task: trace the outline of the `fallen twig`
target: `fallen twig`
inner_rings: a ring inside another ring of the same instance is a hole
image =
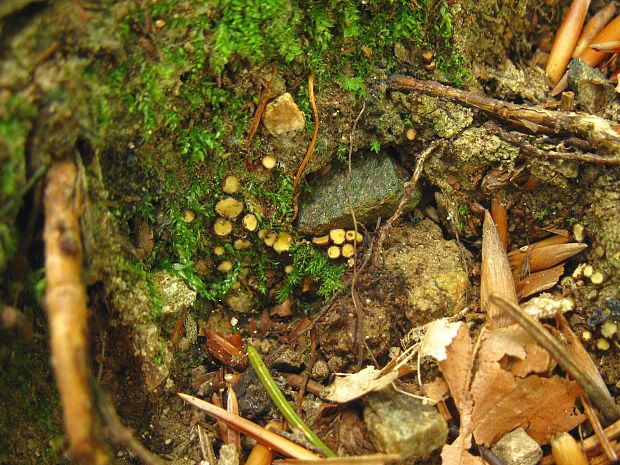
[[[144,447],[137,437],[127,427],[123,425],[108,395],[95,384],[93,384],[93,390],[95,394],[95,401],[97,409],[101,416],[106,426],[110,436],[116,443],[125,447],[129,450],[144,463],[150,465],[165,465],[165,461]]]
[[[249,149],[254,136],[260,124],[261,119],[265,109],[270,96],[271,92],[275,79],[278,67],[277,62],[273,67],[272,73],[269,81],[262,94],[255,114],[250,127],[246,141],[244,145],[244,150],[247,152]]]
[[[592,408],[589,402],[586,398],[582,396],[581,400],[586,414],[591,425],[596,435],[599,439],[602,448],[609,460],[613,463],[617,461],[618,457],[604,432],[601,424],[598,418]]]
[[[488,121],[482,126],[487,130],[503,139],[507,142],[520,148],[525,153],[540,158],[579,161],[588,163],[603,164],[620,164],[620,157],[616,156],[603,156],[590,153],[576,152],[561,152],[541,149],[530,143],[524,136],[515,134],[504,129],[492,121]]]
[[[309,101],[313,110],[314,122],[314,130],[311,142],[295,176],[293,184],[293,189],[297,189],[303,172],[310,159],[315,147],[318,138],[319,122],[319,116],[314,94],[314,73],[311,73],[308,80],[308,87]]]
[[[90,377],[87,318],[86,293],[82,278],[82,259],[83,252],[79,220],[81,199],[75,164],[65,161],[54,166],[48,171],[45,195],[45,225],[44,229],[45,251],[45,266],[47,282],[45,299],[50,331],[51,360],[56,376],[63,409],[65,428],[69,441],[71,457],[81,464],[107,464],[110,460],[101,439],[96,433],[92,396],[89,383]]]
[[[562,368],[581,386],[589,400],[598,408],[601,414],[609,423],[620,419],[620,412],[612,397],[595,382],[580,366],[576,364],[573,358],[563,346],[545,330],[541,323],[531,317],[517,305],[494,293],[489,296],[489,301],[500,308],[527,331],[534,339],[554,357]]]
[[[549,129],[558,134],[572,134],[589,141],[596,148],[604,152],[610,156],[611,163],[618,163],[617,156],[620,151],[620,135],[614,129],[610,122],[602,118],[592,115],[574,112],[553,111],[542,108],[514,104],[450,87],[442,85],[433,81],[423,81],[404,76],[396,76],[391,79],[391,88],[405,90],[415,90],[441,98],[445,98],[478,108],[500,119],[511,122],[524,123],[535,132],[541,127]]]
[[[286,456],[299,459],[317,459],[321,457],[296,444],[244,418],[230,413],[225,410],[198,398],[182,393],[177,393],[180,397],[193,406],[202,410],[225,423],[229,426],[254,439],[258,442]]]
[[[438,141],[433,141],[428,147],[417,156],[414,170],[410,181],[405,185],[403,198],[394,213],[382,227],[379,233],[376,243],[375,254],[380,253],[387,234],[401,217],[414,192],[422,172],[424,163],[426,159],[437,147],[439,143]]]

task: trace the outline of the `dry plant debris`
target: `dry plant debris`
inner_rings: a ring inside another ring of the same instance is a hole
[[[76,166],[67,160],[54,166],[48,171],[45,195],[45,225],[44,230],[45,252],[45,267],[47,282],[45,299],[50,331],[51,360],[56,377],[64,414],[65,428],[68,437],[71,456],[80,464],[106,464],[111,461],[101,440],[96,434],[96,421],[90,384],[91,375],[88,361],[87,320],[87,303],[85,287],[82,281],[82,266],[83,252],[80,227],[81,191]]]

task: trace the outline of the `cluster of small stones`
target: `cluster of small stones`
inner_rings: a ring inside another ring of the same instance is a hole
[[[362,234],[353,230],[345,230],[340,228],[336,228],[329,231],[328,235],[312,237],[312,243],[320,247],[327,247],[327,254],[330,259],[346,258],[348,266],[353,266],[355,261],[356,245],[363,243],[363,238]]]
[[[240,189],[240,182],[236,176],[232,175],[226,177],[222,183],[222,191],[229,196],[218,201],[215,206],[218,216],[213,225],[213,231],[218,238],[227,239],[233,231],[234,222],[241,218],[240,222],[243,229],[249,232],[256,232],[259,227],[259,222],[256,216],[250,212],[244,213],[244,203],[232,196]],[[278,232],[268,229],[258,230],[258,237],[268,246],[273,248],[278,254],[288,251],[294,240],[289,232]],[[245,250],[252,246],[251,241],[244,237],[234,239],[232,245],[237,250]],[[233,263],[229,260],[222,260],[217,267],[219,272],[228,273],[233,269]],[[276,165],[276,158],[268,155],[263,161],[263,166],[267,169],[273,169]],[[216,256],[225,256],[225,250],[223,246],[219,245],[212,250]]]

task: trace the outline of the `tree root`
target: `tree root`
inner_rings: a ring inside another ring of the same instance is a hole
[[[486,112],[496,118],[526,128],[534,133],[541,132],[551,132],[558,135],[575,136],[585,140],[603,156],[594,158],[590,153],[588,157],[580,158],[580,161],[599,163],[620,164],[620,136],[612,126],[611,122],[594,115],[575,112],[555,111],[524,105],[519,105],[503,101],[442,85],[433,81],[422,81],[403,76],[394,76],[389,84],[393,89],[408,90],[414,90],[441,98],[445,98],[477,108]],[[567,158],[565,154],[553,158]]]

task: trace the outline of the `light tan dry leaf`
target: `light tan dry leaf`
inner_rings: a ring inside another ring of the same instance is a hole
[[[564,264],[560,264],[552,268],[528,274],[522,278],[519,277],[520,271],[513,270],[513,277],[514,279],[518,297],[522,299],[551,288],[558,282],[564,271]]]
[[[511,368],[511,372],[516,376],[523,378],[533,373],[540,374],[548,373],[555,364],[555,362],[547,351],[536,343],[532,342],[525,345],[526,357],[522,360],[518,360],[514,362]]]
[[[502,369],[497,362],[481,362],[473,380],[471,392],[474,402],[472,417],[474,427],[473,432],[477,443],[489,446],[506,433],[520,426],[525,428],[530,436],[540,443],[547,443],[553,434],[572,429],[584,420],[584,415],[575,414],[574,409],[575,400],[581,391],[580,387],[574,382],[555,376],[548,378],[531,375],[525,378],[516,378],[513,374]]]
[[[471,378],[472,362],[473,364],[471,341],[468,328],[465,323],[460,322],[457,334],[450,345],[446,349],[447,355],[446,359],[438,362],[439,367],[450,389],[450,392],[453,398],[461,416],[462,416]]]
[[[445,444],[441,453],[442,461],[442,465],[480,465],[484,463],[477,457],[475,457],[467,451],[471,447],[472,431],[473,427],[472,418],[473,401],[468,392],[461,405],[460,416],[460,424],[459,435],[452,444]]]
[[[449,388],[444,378],[439,376],[431,382],[423,384],[423,391],[424,395],[436,403],[448,397],[449,393]]]
[[[339,403],[345,403],[358,398],[370,392],[380,390],[391,384],[398,376],[398,370],[390,371],[384,374],[372,366],[368,366],[357,373],[349,374],[341,374],[337,376],[332,384],[325,389],[325,393],[322,397],[328,400]]]
[[[420,357],[429,356],[438,361],[444,361],[447,357],[446,349],[451,343],[456,336],[459,329],[463,323],[459,322],[450,322],[444,318],[433,321],[425,326],[426,333],[423,337],[419,351]]]
[[[452,444],[446,445],[443,448],[441,453],[442,465],[483,465],[486,463],[479,457],[474,456],[465,449],[463,449],[457,438]]]

